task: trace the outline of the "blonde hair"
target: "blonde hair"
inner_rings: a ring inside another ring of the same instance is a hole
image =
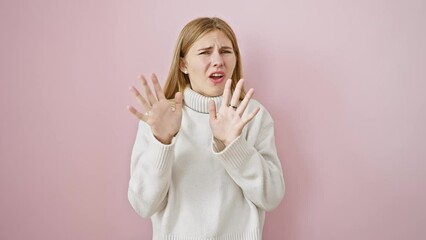
[[[191,21],[183,28],[179,35],[175,49],[169,73],[164,88],[164,92],[167,99],[173,99],[176,92],[183,92],[187,84],[190,84],[189,77],[180,70],[180,61],[188,52],[191,46],[201,37],[214,30],[220,30],[230,39],[236,58],[236,63],[234,71],[232,75],[232,80],[231,91],[235,89],[238,80],[242,78],[242,66],[239,48],[235,34],[229,25],[221,19],[215,17],[211,18],[198,18]],[[240,98],[242,99],[245,95],[245,90],[242,89]]]

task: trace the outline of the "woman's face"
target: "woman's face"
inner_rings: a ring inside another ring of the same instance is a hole
[[[221,30],[213,30],[200,38],[191,46],[185,57],[181,59],[180,68],[183,72],[187,71],[190,81],[192,89],[197,92],[205,96],[213,97],[222,95],[226,80],[231,78],[236,64],[236,56],[230,40]]]

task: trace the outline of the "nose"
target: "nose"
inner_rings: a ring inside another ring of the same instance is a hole
[[[214,67],[219,67],[223,66],[224,62],[223,61],[223,56],[217,51],[216,51],[210,56],[212,57],[211,61]]]

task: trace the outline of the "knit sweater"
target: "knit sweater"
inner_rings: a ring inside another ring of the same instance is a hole
[[[145,122],[140,121],[131,159],[131,173],[128,192],[128,199],[135,211],[142,217],[151,218],[153,231],[153,240],[255,240],[262,239],[262,231],[266,212],[277,207],[284,195],[285,186],[280,162],[276,152],[273,121],[270,115],[262,105],[255,100],[251,99],[244,114],[250,114],[256,107],[260,107],[260,111],[244,128],[242,134],[226,147],[212,135],[209,123],[208,102],[212,98],[219,108],[223,97],[205,97],[188,88],[184,92],[184,102],[181,128],[169,145],[162,144],[154,137],[150,128]]]

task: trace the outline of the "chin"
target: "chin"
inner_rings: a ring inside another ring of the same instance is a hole
[[[213,97],[221,96],[223,95],[224,87],[222,86],[223,87],[218,87],[209,91],[210,94],[209,95]]]
[[[203,96],[210,97],[214,97],[221,96],[223,92],[221,91],[211,90],[207,90],[209,91],[204,91],[201,93]]]

